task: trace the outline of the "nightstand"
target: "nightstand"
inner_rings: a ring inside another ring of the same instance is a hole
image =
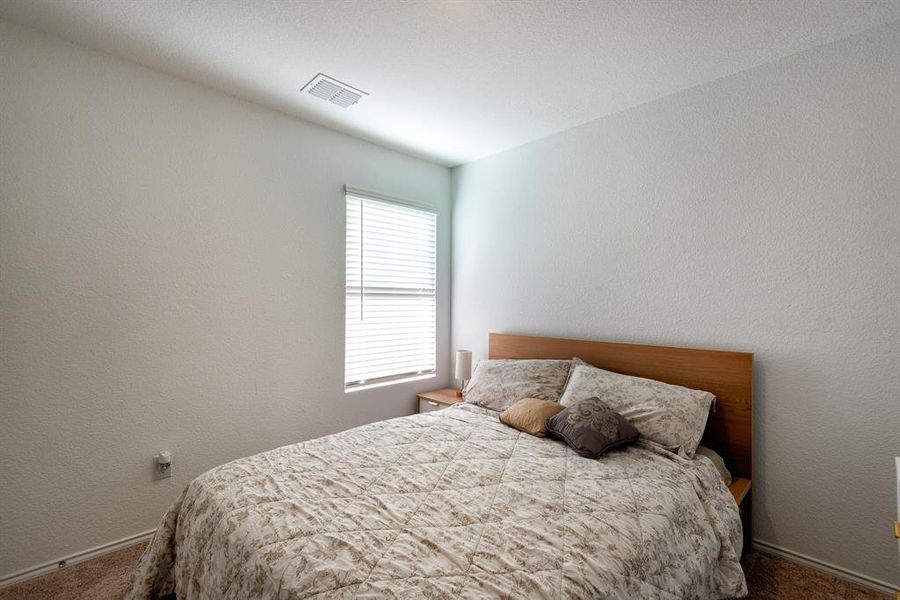
[[[750,490],[751,482],[749,479],[741,478],[735,478],[729,488],[739,508],[739,512],[743,514],[743,501]]]
[[[750,491],[751,485],[751,480],[744,478],[736,477],[728,488],[733,496],[737,504],[743,527],[744,535],[743,552],[746,553],[750,552],[752,547],[751,538],[751,516],[749,508],[749,501],[746,503],[748,510],[745,510],[745,501]]]
[[[443,409],[463,400],[462,398],[456,395],[457,390],[453,388],[447,388],[418,394],[418,413],[430,412]]]

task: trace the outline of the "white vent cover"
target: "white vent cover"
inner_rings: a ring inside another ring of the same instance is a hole
[[[304,86],[303,90],[316,97],[325,100],[342,107],[347,108],[355,104],[368,95],[367,93],[352,87],[324,74],[320,73]]]

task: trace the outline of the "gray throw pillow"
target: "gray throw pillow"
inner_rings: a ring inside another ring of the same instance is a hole
[[[547,431],[561,438],[580,455],[587,458],[596,458],[611,448],[634,441],[640,436],[639,432],[631,423],[597,397],[591,397],[571,404],[548,420]]]

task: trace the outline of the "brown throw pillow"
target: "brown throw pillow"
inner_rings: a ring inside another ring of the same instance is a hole
[[[639,432],[631,423],[598,398],[592,397],[568,405],[565,409],[551,417],[547,423],[547,430],[562,439],[580,455],[589,458],[596,458],[613,447],[632,442],[639,437]]]
[[[538,437],[544,437],[547,431],[546,424],[548,419],[564,409],[556,402],[533,398],[523,398],[512,405],[499,415],[500,421],[509,426]]]

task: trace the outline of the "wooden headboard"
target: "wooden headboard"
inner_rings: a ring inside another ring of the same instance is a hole
[[[567,359],[578,357],[600,368],[624,374],[652,379],[713,393],[716,397],[715,411],[710,414],[702,443],[722,454],[733,476],[752,479],[753,397],[752,385],[753,353],[747,353],[667,347],[514,335],[491,333],[489,339],[489,357],[493,359]]]

